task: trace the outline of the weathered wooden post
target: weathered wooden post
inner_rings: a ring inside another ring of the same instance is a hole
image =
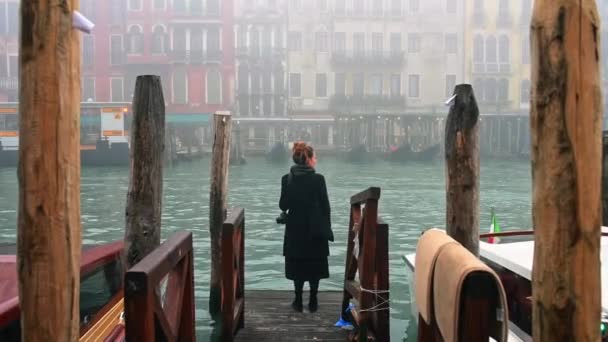
[[[163,150],[165,142],[165,106],[160,77],[158,76],[146,75],[137,77],[133,105],[133,121],[131,135],[131,162],[129,187],[127,196],[124,259],[126,270],[140,261],[160,244],[161,217],[163,186]]]
[[[19,189],[18,232],[18,262],[19,294],[21,317],[21,332],[23,341],[79,341],[79,304],[81,237],[80,208],[80,107],[80,53],[79,32],[72,28],[72,12],[79,7],[79,0],[64,1],[61,5],[51,5],[48,1],[33,0],[22,2],[20,13],[20,139],[18,173]]]
[[[536,0],[534,6],[531,34],[532,78],[531,121],[532,193],[533,224],[535,231],[534,265],[532,274],[533,296],[533,336],[535,341],[600,341],[601,299],[600,239],[601,231],[601,145],[602,102],[599,61],[600,25],[595,0]]]
[[[174,155],[173,146],[173,134],[174,128],[169,124],[167,124],[166,129],[165,135],[164,154],[165,161],[166,165],[170,166],[171,168],[173,165],[173,158],[174,160],[173,153]]]
[[[456,87],[454,92],[455,98],[449,112],[446,123],[445,134],[446,186],[446,225],[447,233],[475,255],[479,256],[479,175],[480,171],[479,156],[479,111],[471,84],[461,84]]]
[[[211,244],[211,262],[212,266],[210,284],[209,312],[214,318],[218,317],[221,309],[221,236],[222,228],[226,215],[228,184],[228,176],[230,152],[232,120],[230,112],[220,111],[215,113],[214,118],[214,137],[212,155],[209,214],[209,224]]]
[[[602,139],[602,225],[607,227],[608,223],[608,131],[604,131]]]

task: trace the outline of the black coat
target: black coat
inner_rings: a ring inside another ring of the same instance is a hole
[[[325,180],[323,175],[315,173],[311,168],[310,171],[305,173],[292,172],[291,183],[289,174],[282,177],[281,195],[279,205],[281,210],[288,212],[288,216],[285,230],[283,251],[283,255],[290,258],[312,258],[327,257],[329,253],[328,241],[333,241],[333,233],[331,229],[330,207]]]

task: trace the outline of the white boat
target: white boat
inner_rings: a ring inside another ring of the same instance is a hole
[[[531,335],[532,323],[532,303],[531,299],[532,293],[531,279],[534,251],[534,244],[532,232],[528,231],[505,233],[510,237],[518,237],[518,241],[507,242],[508,237],[500,237],[504,242],[496,244],[484,242],[485,233],[480,242],[480,258],[498,274],[506,291],[509,310],[509,334],[508,341],[532,341]],[[601,255],[602,323],[597,325],[602,331],[602,341],[608,341],[608,235],[608,227],[602,227],[601,248]],[[407,273],[411,303],[412,320],[417,324],[418,316],[417,307],[415,301],[414,285],[415,252],[404,257],[407,267]]]

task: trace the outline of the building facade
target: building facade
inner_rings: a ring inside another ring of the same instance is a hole
[[[0,0],[0,102],[14,102],[18,101],[18,77],[19,73],[18,46],[19,18],[19,0]]]
[[[529,154],[529,139],[530,77],[530,26],[533,0],[494,0],[490,1],[478,0],[467,0],[466,17],[467,26],[465,44],[465,55],[466,81],[473,85],[482,116],[481,129],[481,148],[483,154],[500,155]]]
[[[233,102],[234,70],[234,39],[232,29],[232,1],[208,0],[157,0],[153,1],[129,0],[127,8],[127,22],[124,34],[124,57],[126,93],[130,99],[133,91],[135,79],[137,75],[153,72],[162,76],[168,114],[206,114],[229,108]]]
[[[102,2],[93,0],[81,0],[80,11],[96,25],[91,34],[81,34],[81,77],[81,94],[83,102],[122,102],[130,99],[125,96],[124,73],[124,57],[122,48],[126,21],[126,1],[112,0]]]
[[[602,63],[603,90],[604,98],[604,130],[608,129],[608,0],[598,0],[598,10],[600,14],[601,24],[602,22],[601,31],[601,38],[602,50],[600,54]]]
[[[236,66],[236,114],[239,137],[248,149],[264,150],[276,142],[285,142],[289,130],[289,121],[287,115],[287,94],[286,89],[287,61],[286,56],[287,0],[264,1],[238,0],[235,6]]]
[[[464,71],[462,58],[458,51],[464,40],[463,7],[455,1],[435,0],[420,1],[412,0],[363,0],[299,1],[290,1],[288,26],[290,112],[293,118],[309,118],[315,121],[314,125],[304,126],[316,145],[333,145],[344,150],[359,145],[365,145],[369,151],[383,151],[392,145],[409,143],[419,148],[440,142],[440,123],[438,118],[446,112],[443,103],[455,85],[463,80]]]
[[[131,101],[137,75],[148,74],[159,74],[162,78],[168,123],[188,127],[205,126],[214,111],[231,109],[234,102],[235,73],[234,62],[233,5],[231,0],[156,0],[152,1],[136,0],[128,0],[125,30],[122,37],[112,36],[119,51],[122,42],[122,54],[124,93],[126,100]]]

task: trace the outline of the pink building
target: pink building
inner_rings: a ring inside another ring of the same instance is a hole
[[[152,1],[128,0],[126,27],[124,38],[124,80],[126,100],[130,102],[137,74],[160,74],[163,82],[165,101],[167,105],[168,122],[193,122],[206,121],[209,114],[215,111],[230,109],[234,99],[234,57],[233,6],[231,0],[156,0]],[[198,114],[188,119],[187,114]]]
[[[16,102],[18,93],[18,37],[19,15],[19,0],[0,0],[0,102]]]
[[[126,6],[124,0],[109,0],[105,1],[89,0],[80,0],[80,11],[96,25],[91,35],[83,33],[81,42],[82,54],[82,102],[119,102],[130,100],[125,97],[124,80],[124,54],[122,48],[126,17],[125,12]]]

